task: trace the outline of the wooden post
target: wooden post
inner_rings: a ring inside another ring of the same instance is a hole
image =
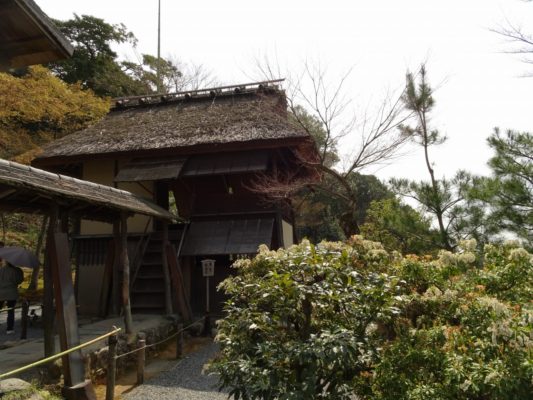
[[[183,355],[184,340],[183,333],[183,324],[181,323],[177,323],[176,327],[177,331],[176,342],[176,359],[180,359]]]
[[[67,232],[56,232],[57,224],[56,222],[53,233],[48,238],[48,253],[49,267],[53,281],[53,291],[55,302],[57,326],[61,350],[64,351],[80,344],[78,326],[77,311],[71,267],[71,255]],[[69,400],[93,400],[97,398],[94,389],[90,380],[85,380],[85,373],[82,353],[79,349],[62,357],[64,382],[65,385],[62,390],[63,397]],[[66,216],[63,220],[63,227],[68,227],[68,219]],[[59,211],[55,205],[58,216]]]
[[[139,337],[137,346],[139,350],[138,349],[137,356],[137,385],[143,384],[144,380],[145,363],[146,357],[146,346],[145,333],[139,333]]]
[[[211,320],[209,312],[206,312],[204,318],[204,335],[209,336],[211,336]]]
[[[61,350],[64,351],[80,344],[76,303],[75,299],[71,268],[71,261],[67,234],[59,232],[54,234],[51,243],[49,259],[53,278],[57,328]],[[85,375],[83,357],[80,349],[62,357],[62,362],[65,387],[78,391],[85,382]]]
[[[165,311],[167,315],[172,314],[173,310],[172,304],[171,289],[169,269],[167,256],[166,252],[166,248],[168,243],[168,222],[163,220],[163,238],[161,251],[163,274],[164,278],[165,296]]]
[[[132,334],[132,321],[130,297],[130,271],[127,242],[127,215],[125,212],[121,212],[121,253],[121,263],[123,270],[122,293],[122,302],[124,314],[125,329],[127,334]]]
[[[46,251],[43,269],[43,279],[44,283],[43,296],[43,316],[42,314],[44,333],[44,356],[48,357],[55,354],[54,323],[53,290],[53,281],[51,269],[50,256],[52,249],[53,236],[57,229],[58,217],[59,211],[58,206],[54,204],[51,208],[50,213],[48,229],[46,241]]]
[[[112,302],[111,300],[112,311],[114,315],[118,315],[120,312],[120,301],[119,303],[120,295],[120,277],[119,272],[120,254],[121,256],[120,247],[120,219],[116,219],[113,224],[114,250],[114,258],[112,276]]]
[[[278,243],[276,244],[277,248],[285,248],[286,245],[284,241],[283,232],[282,222],[281,209],[279,205],[276,208],[275,224],[277,229]]]
[[[114,392],[116,372],[116,348],[118,339],[116,333],[108,338],[108,362],[106,386],[106,400],[114,400]]]
[[[20,339],[22,340],[27,339],[28,318],[29,310],[29,303],[25,298],[22,302],[21,315],[21,330]]]

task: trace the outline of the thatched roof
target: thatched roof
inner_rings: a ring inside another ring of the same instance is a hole
[[[46,63],[71,56],[73,52],[73,48],[68,41],[54,25],[33,0],[1,0],[0,5],[0,71],[23,67],[29,65]]]
[[[276,142],[309,140],[308,133],[288,122],[286,111],[286,100],[283,92],[276,86],[261,83],[244,86],[236,86],[168,95],[139,97],[117,100],[114,108],[103,120],[88,128],[55,141],[46,146],[43,153],[35,159],[36,165],[40,165],[43,161],[55,158],[76,157],[89,155],[118,153],[167,152],[171,149],[173,154],[187,153],[190,149],[205,146],[212,151],[216,146],[233,145],[237,144],[245,148],[252,143]]]
[[[0,210],[27,212],[48,212],[52,204],[57,204],[67,210],[87,219],[108,221],[116,216],[120,212],[137,213],[167,220],[176,219],[173,215],[150,201],[126,191],[65,176],[52,173],[20,164],[0,159]]]

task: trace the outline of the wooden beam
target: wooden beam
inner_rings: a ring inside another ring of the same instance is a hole
[[[7,204],[4,199],[0,205],[0,210],[5,212],[33,214],[38,213],[47,212],[49,208],[49,205],[31,206],[27,206],[24,199],[17,199],[16,203],[12,203],[15,199],[11,198]]]
[[[10,189],[6,189],[1,192],[0,193],[0,199],[4,199],[8,197],[17,191],[17,190],[12,188]]]
[[[120,228],[121,263],[123,269],[122,292],[122,302],[124,315],[125,329],[127,334],[131,334],[133,332],[132,325],[133,325],[132,321],[130,297],[130,269],[127,242],[127,216],[126,212],[121,212],[121,221]]]

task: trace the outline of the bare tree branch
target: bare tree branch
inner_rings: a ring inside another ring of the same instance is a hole
[[[308,153],[296,151],[300,163],[308,168],[312,168],[333,179],[320,181],[300,180],[296,177],[280,176],[262,177],[256,184],[256,190],[275,198],[288,198],[302,188],[313,186],[343,201],[350,210],[346,215],[354,216],[357,208],[357,194],[353,185],[352,176],[370,166],[387,162],[399,156],[399,151],[411,138],[399,129],[410,117],[410,113],[405,110],[402,103],[403,92],[396,96],[388,95],[379,105],[370,117],[364,113],[360,119],[354,109],[352,100],[348,95],[348,82],[353,72],[353,67],[333,80],[327,70],[320,62],[305,62],[301,71],[297,75],[283,74],[279,63],[274,64],[265,57],[255,62],[262,79],[274,79],[285,75],[287,103],[291,119],[300,129],[304,130],[316,140],[319,160],[309,159]],[[344,163],[332,162],[342,144]],[[337,182],[333,187],[325,187],[326,182]],[[357,231],[357,226],[346,224]],[[358,232],[345,232],[349,234]]]

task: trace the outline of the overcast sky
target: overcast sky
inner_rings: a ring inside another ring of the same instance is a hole
[[[521,78],[524,73],[533,71],[533,65],[522,64],[516,56],[502,53],[510,48],[501,37],[490,31],[508,20],[533,33],[533,4],[517,0],[275,0],[266,1],[244,0],[200,0],[194,1],[162,0],[162,55],[202,64],[209,69],[224,83],[244,83],[257,74],[253,60],[264,55],[276,56],[280,64],[294,71],[299,70],[306,59],[317,60],[328,67],[332,81],[349,68],[354,67],[350,80],[346,86],[347,93],[354,99],[355,113],[377,102],[387,91],[402,88],[407,70],[415,70],[421,62],[426,61],[430,80],[433,86],[438,88],[435,93],[436,107],[432,124],[449,138],[446,144],[431,151],[437,175],[451,177],[457,169],[466,169],[478,173],[487,173],[486,162],[491,153],[485,142],[494,127],[533,131],[533,78]],[[70,19],[74,13],[93,15],[112,23],[124,23],[139,39],[137,54],[157,52],[157,0],[35,0],[51,18]],[[411,154],[386,167],[365,171],[385,178],[395,175],[426,180],[422,151],[414,149]],[[121,57],[135,60],[135,52],[120,49]]]

